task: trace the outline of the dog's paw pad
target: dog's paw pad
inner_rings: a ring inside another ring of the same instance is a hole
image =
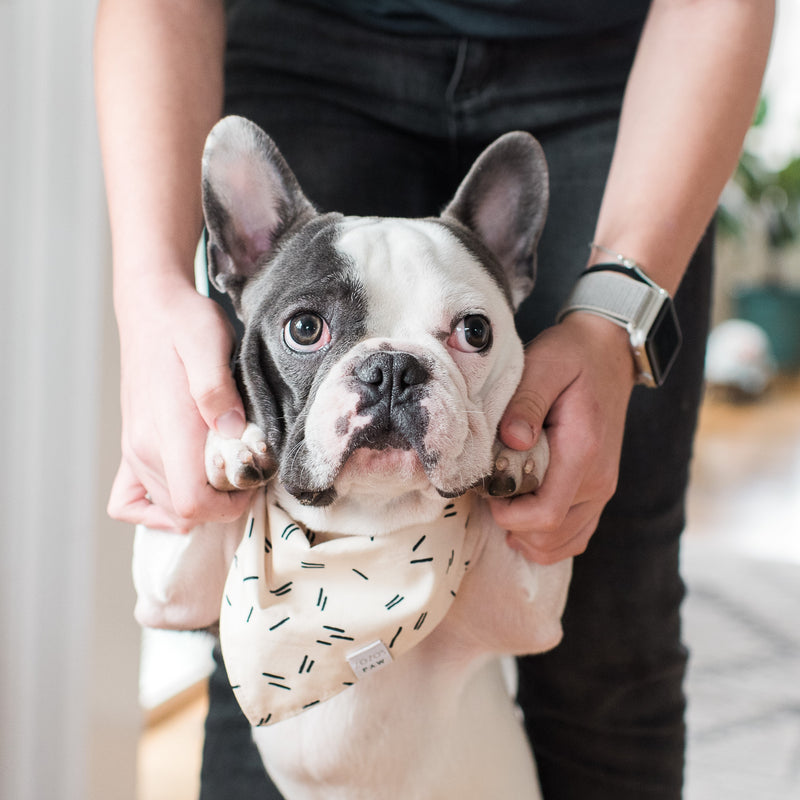
[[[519,451],[507,448],[498,440],[495,445],[492,471],[484,479],[482,488],[484,493],[492,497],[507,497],[534,492],[539,488],[549,461],[549,451],[546,439],[543,434],[532,449],[528,451]]]
[[[266,484],[275,472],[276,465],[262,432],[254,425],[248,424],[240,439],[227,439],[213,432],[209,433],[206,444],[206,470],[209,483],[218,490],[227,491],[247,489]]]

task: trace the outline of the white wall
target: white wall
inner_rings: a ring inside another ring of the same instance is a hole
[[[117,348],[110,314],[108,241],[92,101],[90,46],[95,0],[0,0],[0,429],[0,797],[16,800],[126,800],[135,796],[135,751],[139,721],[137,704],[138,631],[131,617],[133,598],[129,570],[131,531],[107,520],[103,509],[118,455]]]
[[[751,131],[748,143],[750,147],[766,159],[772,168],[781,168],[789,159],[800,155],[800,49],[797,45],[800,34],[800,4],[795,0],[778,0],[775,32],[762,92],[768,97],[769,111],[764,127]]]

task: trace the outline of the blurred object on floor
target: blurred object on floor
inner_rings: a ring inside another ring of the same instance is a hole
[[[734,401],[756,399],[764,393],[775,376],[776,366],[769,339],[765,331],[756,324],[744,320],[732,319],[724,322],[714,328],[708,338],[705,366],[705,378],[710,388],[727,392]]]

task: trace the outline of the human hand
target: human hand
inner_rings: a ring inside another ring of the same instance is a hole
[[[194,291],[194,287],[181,279],[156,287],[141,287],[127,292],[117,304],[121,351],[122,460],[109,497],[108,512],[115,519],[161,529],[186,531],[202,522],[235,519],[244,511],[252,494],[245,492],[218,492],[208,484],[204,466],[204,445],[209,428],[229,437],[240,437],[245,426],[244,409],[229,367],[234,335],[219,305]]]
[[[583,552],[597,526],[601,512],[616,488],[627,406],[635,377],[626,331],[604,319],[584,313],[572,313],[559,324],[543,332],[527,348],[524,376],[502,419],[499,430],[501,440],[509,447],[520,450],[530,449],[545,426],[550,447],[550,464],[540,488],[533,494],[489,501],[495,521],[508,532],[508,543],[530,560],[546,565]]]

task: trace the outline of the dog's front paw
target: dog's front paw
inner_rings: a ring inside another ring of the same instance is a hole
[[[264,436],[260,429],[250,422],[242,435],[241,439],[227,439],[210,430],[206,441],[205,454],[205,467],[209,483],[216,489],[223,491],[249,489],[266,484],[275,473],[277,465]]]
[[[506,447],[498,438],[495,443],[493,455],[492,470],[484,479],[479,490],[482,494],[494,497],[506,497],[534,492],[540,485],[549,462],[549,449],[546,437],[543,432],[532,449],[525,451],[519,451]]]

